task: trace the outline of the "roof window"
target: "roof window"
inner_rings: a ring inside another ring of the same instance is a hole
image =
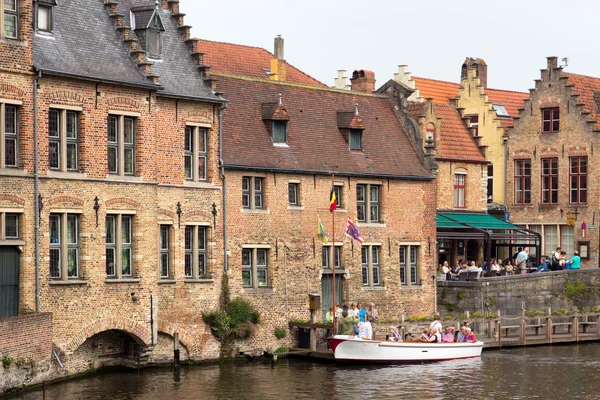
[[[498,117],[508,117],[510,116],[503,105],[501,104],[492,104],[492,108],[496,111]]]
[[[363,150],[362,144],[363,140],[363,133],[365,126],[362,118],[359,114],[358,107],[357,103],[354,111],[337,111],[337,118],[338,128],[348,144],[350,150]]]
[[[280,94],[278,103],[268,103],[262,104],[262,118],[270,135],[274,145],[287,145],[287,124],[290,119],[286,108],[283,103],[281,94]]]
[[[137,7],[131,9],[131,26],[138,37],[138,42],[146,52],[148,58],[158,59],[162,58],[163,47],[162,34],[165,30],[164,25],[160,16],[159,2],[157,0],[154,7]]]
[[[43,33],[52,33],[54,26],[54,8],[57,4],[56,0],[37,0],[35,7],[35,15],[36,31]]]

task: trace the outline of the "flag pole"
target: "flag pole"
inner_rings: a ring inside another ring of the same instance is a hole
[[[331,256],[332,278],[333,316],[333,334],[336,335],[337,331],[337,317],[336,294],[336,282],[335,259],[335,215],[334,211],[331,211],[332,217],[332,239]],[[334,178],[335,174],[333,172],[332,175],[331,189],[333,192],[334,182]],[[330,201],[331,199],[331,193],[330,195]]]

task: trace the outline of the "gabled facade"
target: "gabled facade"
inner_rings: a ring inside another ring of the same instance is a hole
[[[535,80],[535,88],[530,90],[530,99],[526,101],[509,133],[508,146],[508,201],[511,221],[542,234],[542,255],[549,256],[560,245],[570,259],[576,249],[580,254],[582,267],[596,267],[598,263],[598,232],[597,228],[599,203],[598,172],[599,166],[593,150],[598,147],[598,101],[600,90],[600,79],[566,72],[558,66],[556,57],[547,57],[547,68],[542,69],[540,79]]]
[[[525,93],[488,88],[487,83],[487,65],[484,60],[480,59],[467,58],[461,68],[461,79],[460,83],[440,81],[426,78],[412,77],[406,66],[402,64],[394,79],[409,86],[415,90],[410,100],[421,102],[431,98],[433,103],[442,104],[450,104],[457,108],[463,117],[469,118],[468,126],[481,147],[485,158],[490,161],[487,167],[488,171],[487,200],[489,211],[503,218],[504,210],[504,170],[506,169],[504,164],[506,129],[513,124],[513,118],[518,116],[518,110],[529,95]]]
[[[12,315],[39,311],[53,313],[53,340],[67,374],[86,370],[91,360],[117,364],[119,358],[145,361],[171,358],[174,333],[179,333],[183,358],[215,358],[219,348],[201,318],[200,311],[212,309],[217,302],[223,255],[222,226],[215,218],[222,213],[221,181],[219,171],[219,109],[226,101],[214,92],[177,2],[132,0],[116,2],[94,2],[74,0],[57,4],[52,1],[18,1],[18,38],[0,38],[0,108],[2,124],[0,179],[0,259],[13,261],[4,267],[18,272],[16,310],[9,310]],[[36,236],[36,204],[39,211],[39,232]],[[39,271],[39,290],[36,294],[36,271]]]

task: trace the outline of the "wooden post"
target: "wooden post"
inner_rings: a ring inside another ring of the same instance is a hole
[[[173,335],[174,339],[174,364],[175,368],[179,368],[180,364],[180,359],[179,340],[179,333],[175,331]]]
[[[572,335],[577,342],[579,341],[579,337],[578,316],[576,315],[575,314],[572,318]]]
[[[488,338],[493,338],[493,331],[492,333],[494,326],[494,322],[491,318],[488,322]]]
[[[546,318],[546,339],[550,342],[548,343],[552,343],[552,318],[549,314]]]
[[[596,314],[596,332],[597,336],[600,336],[600,314]]]
[[[316,351],[317,347],[317,329],[311,326],[310,331],[310,350],[312,351]],[[316,321],[316,310],[311,310],[310,313],[311,313],[311,317],[310,318],[311,324],[314,324]]]
[[[520,333],[520,339],[522,344],[526,344],[526,329],[525,310],[523,309],[521,309],[521,314]]]
[[[539,317],[538,316],[535,320],[535,335],[538,336],[539,336],[539,330],[541,323],[541,321]]]
[[[501,326],[501,322],[499,318],[496,321],[496,331],[498,339],[498,344],[499,348],[502,348],[502,343]]]

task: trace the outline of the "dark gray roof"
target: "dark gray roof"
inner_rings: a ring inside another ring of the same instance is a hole
[[[54,18],[54,30],[52,35],[35,34],[33,41],[34,66],[38,69],[50,73],[129,84],[158,87],[139,70],[136,63],[129,57],[129,49],[116,29],[106,9],[101,1],[77,0],[63,0],[55,7]]]
[[[219,97],[215,96],[211,89],[203,80],[196,63],[190,53],[182,35],[178,31],[177,21],[171,15],[170,11],[160,8],[160,15],[165,29],[163,33],[162,60],[150,60],[154,62],[152,68],[153,72],[159,75],[159,80],[164,89],[160,94],[164,95],[181,96],[193,98],[207,99],[215,101],[223,100]],[[129,25],[130,9],[137,7],[146,6],[155,4],[153,0],[120,0],[118,6],[118,12],[124,16]]]

